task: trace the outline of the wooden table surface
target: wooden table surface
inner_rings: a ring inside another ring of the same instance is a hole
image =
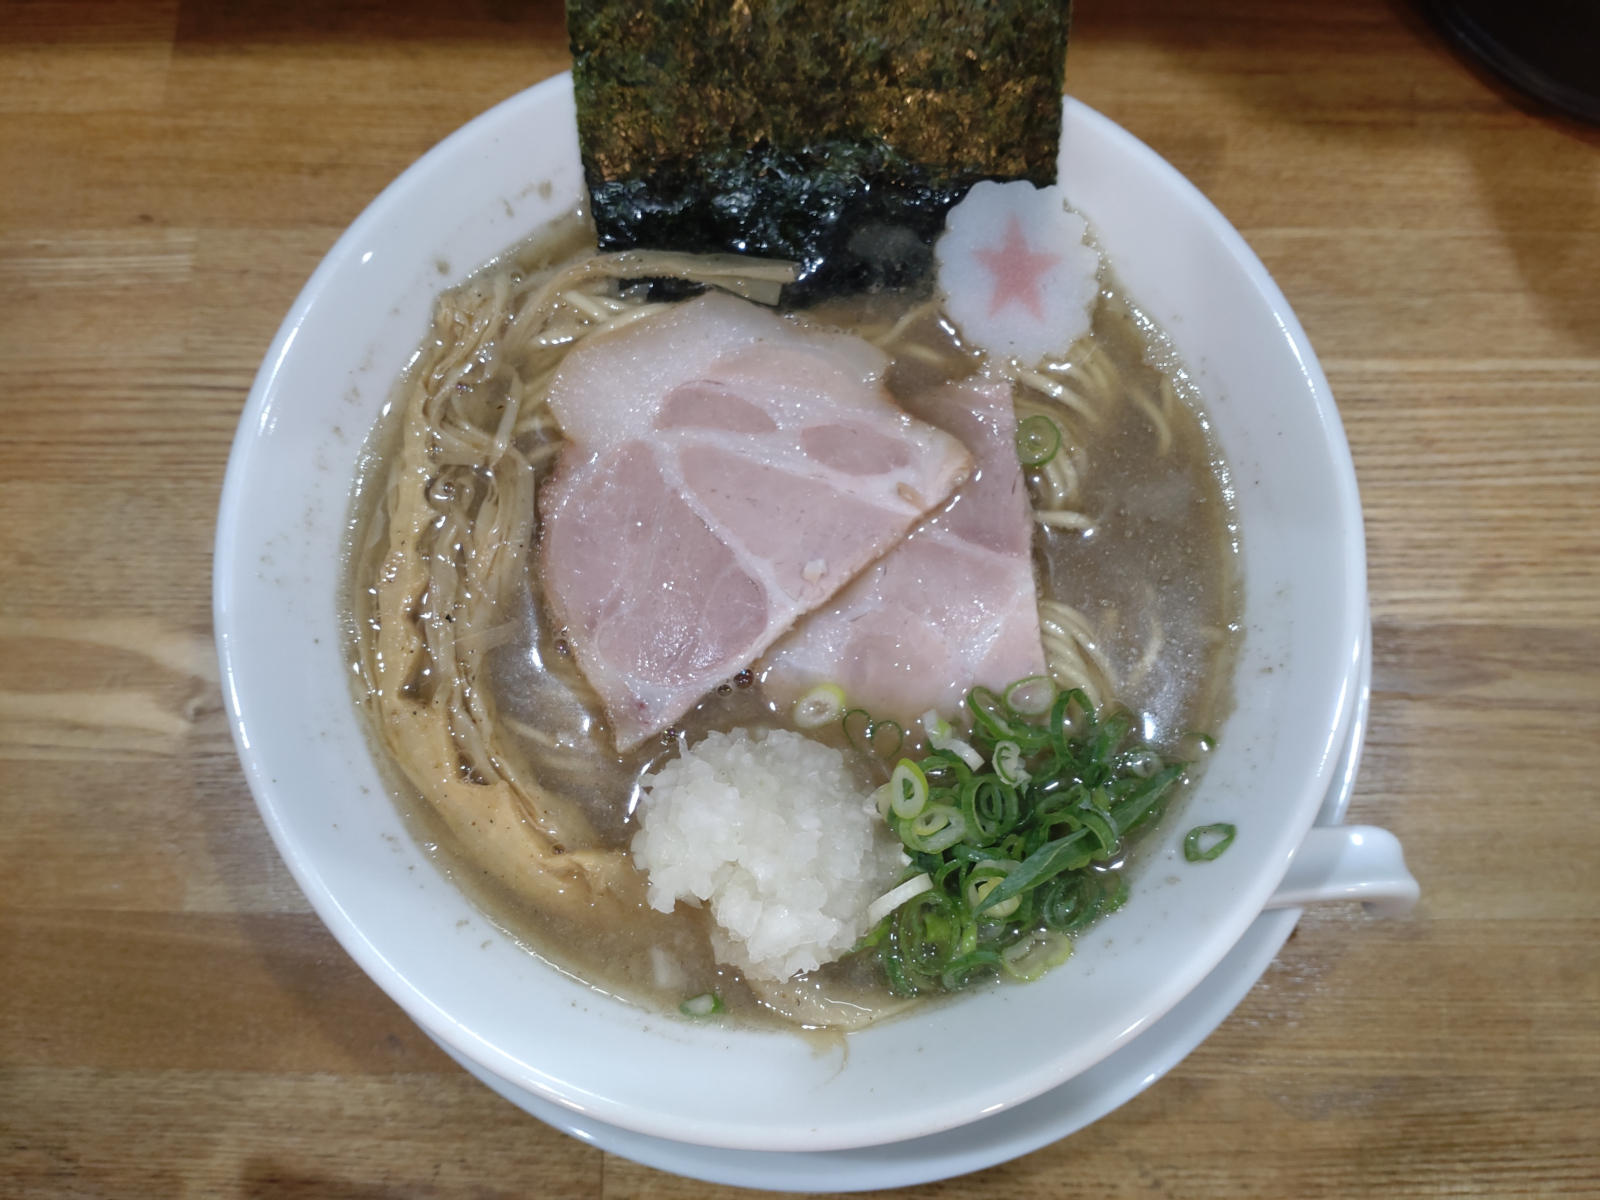
[[[339,950],[279,862],[245,788],[224,717],[209,622],[212,525],[231,435],[260,356],[305,278],[345,225],[409,162],[477,112],[568,65],[562,11],[549,1],[0,0],[0,795],[0,1197],[669,1197],[719,1193],[573,1142],[501,1101],[449,1062]],[[1340,399],[1366,506],[1376,664],[1369,746],[1351,817],[1397,831],[1425,895],[1413,919],[1380,921],[1341,907],[1308,914],[1276,963],[1222,1029],[1167,1077],[1101,1123],[1017,1162],[915,1191],[946,1197],[1600,1194],[1600,187],[1600,131],[1536,113],[1462,66],[1400,0],[1080,0],[1068,88],[1151,144],[1209,194],[1267,263],[1302,319]]]

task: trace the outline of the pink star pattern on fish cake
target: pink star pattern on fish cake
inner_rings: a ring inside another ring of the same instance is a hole
[[[947,214],[945,232],[935,244],[940,292],[947,314],[965,342],[996,358],[1026,365],[1041,362],[1046,355],[1063,352],[1091,329],[1090,311],[1098,291],[1099,254],[1084,241],[1088,226],[1081,216],[1069,210],[1060,186],[1038,188],[1023,179],[1003,184],[982,179]]]
[[[1039,286],[1041,277],[1063,260],[1060,255],[1034,252],[1029,246],[1018,216],[1012,214],[1009,219],[1003,241],[997,247],[977,249],[972,252],[994,279],[988,314],[994,316],[1012,304],[1019,305],[1036,319],[1044,319],[1044,310]]]

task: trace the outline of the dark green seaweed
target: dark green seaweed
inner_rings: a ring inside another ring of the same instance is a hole
[[[803,271],[789,298],[798,303],[841,292],[906,285],[925,273],[947,210],[980,178],[1054,183],[1071,0],[653,0],[568,0],[582,157],[601,249],[637,247],[751,254],[799,261]]]

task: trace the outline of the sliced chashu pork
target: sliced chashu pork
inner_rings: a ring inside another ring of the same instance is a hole
[[[857,337],[806,330],[755,305],[720,294],[710,294],[581,345],[567,357],[551,387],[549,405],[569,440],[541,496],[540,574],[546,596],[585,676],[601,697],[619,748],[626,750],[669,726],[719,683],[747,667],[804,614],[822,604],[949,496],[970,472],[971,458],[957,439],[896,409],[878,381],[887,363],[882,353]]]
[[[931,707],[952,716],[970,688],[981,685],[998,690],[1019,679],[1044,672],[1031,544],[1032,520],[1015,444],[1016,423],[1009,385],[976,381],[943,386],[907,405],[915,414],[959,437],[977,457],[977,471],[943,510],[922,522],[908,538],[843,591],[832,604],[812,614],[774,648],[759,668],[770,695],[787,704],[818,683],[831,682],[844,689],[850,704],[909,726]]]

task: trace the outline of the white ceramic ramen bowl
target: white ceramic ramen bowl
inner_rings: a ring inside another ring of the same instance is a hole
[[[429,1034],[508,1083],[578,1114],[654,1137],[743,1150],[832,1150],[926,1136],[1026,1101],[1097,1063],[1154,1023],[1213,970],[1265,906],[1310,828],[1348,730],[1365,605],[1363,530],[1353,469],[1334,403],[1315,357],[1286,301],[1246,244],[1200,193],[1143,144],[1084,106],[1067,101],[1061,176],[1073,204],[1088,217],[1129,294],[1164,327],[1200,385],[1229,467],[1243,541],[1245,638],[1237,667],[1235,708],[1197,792],[1142,848],[1128,906],[1084,935],[1071,962],[1033,985],[993,987],[850,1036],[847,1053],[790,1034],[691,1022],[633,1006],[552,968],[483,917],[407,833],[374,764],[347,687],[340,614],[341,549],[360,447],[425,329],[434,295],[580,200],[581,187],[570,80],[562,76],[508,100],[440,144],[390,186],[341,238],[305,287],[268,353],[241,419],[224,489],[215,560],[215,616],[226,691],[240,757],[267,826],[306,895],[350,954]],[[1186,827],[1219,820],[1238,825],[1237,842],[1215,863],[1188,864],[1177,850]]]

